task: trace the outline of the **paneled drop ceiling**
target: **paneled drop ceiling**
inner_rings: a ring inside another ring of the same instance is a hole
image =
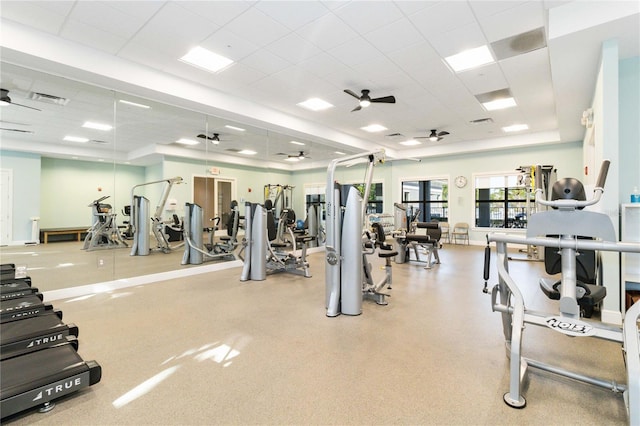
[[[490,149],[581,140],[584,128],[580,125],[581,112],[590,106],[602,40],[617,38],[621,58],[639,56],[639,6],[638,2],[504,1],[104,1],[3,1],[0,13],[2,19],[1,86],[9,91],[13,102],[35,107],[43,111],[13,106],[2,108],[2,127],[26,130],[34,133],[2,131],[3,148],[31,150],[54,156],[81,152],[89,158],[115,152],[117,160],[146,163],[161,154],[198,158],[203,150],[234,162],[244,157],[228,149],[254,149],[256,160],[296,168],[283,154],[307,149],[316,164],[336,157],[336,151],[350,153],[383,146],[395,158],[433,156]],[[95,142],[78,147],[61,140],[91,114],[112,118],[114,99],[150,104],[149,110],[118,103],[115,133],[88,137]],[[502,58],[476,69],[454,73],[443,58],[485,44]],[[178,60],[196,45],[232,59],[235,63],[218,73],[209,73]],[[478,101],[479,95],[508,88],[518,106],[489,112]],[[396,104],[377,103],[352,113],[358,101],[343,91],[369,89],[371,97],[394,95]],[[192,137],[204,132],[221,134],[217,146],[202,139],[197,147],[175,145],[180,137]],[[30,99],[32,91],[69,98],[67,106],[53,105]],[[309,111],[296,105],[309,98],[321,98],[334,106],[324,111]],[[400,144],[409,139],[428,136],[432,128],[450,133],[437,143],[424,138],[415,147]],[[543,33],[542,45],[531,49],[523,33],[538,29]],[[508,135],[501,128],[524,123],[529,129]],[[372,134],[360,128],[375,123],[388,129]],[[246,128],[245,132],[230,130],[226,125]],[[137,70],[120,79],[119,71]],[[300,149],[291,139],[307,144]],[[572,13],[581,24],[571,23]]]

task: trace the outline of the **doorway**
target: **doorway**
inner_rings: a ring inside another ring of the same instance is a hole
[[[234,198],[235,181],[232,179],[225,179],[209,177],[199,177],[195,176],[193,180],[193,197],[194,203],[202,207],[203,213],[203,227],[212,226],[211,221],[213,218],[220,217],[219,230],[226,230],[226,225],[230,214],[231,202]]]

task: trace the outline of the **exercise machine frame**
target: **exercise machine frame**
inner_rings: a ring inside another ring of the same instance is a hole
[[[535,213],[529,220],[526,237],[493,233],[487,235],[487,242],[496,242],[497,256],[498,284],[493,287],[491,294],[493,312],[501,312],[507,355],[510,360],[510,376],[509,391],[503,397],[505,404],[515,408],[523,408],[527,403],[522,394],[522,384],[529,366],[567,377],[585,383],[602,387],[617,392],[622,392],[628,408],[631,426],[640,424],[640,358],[637,320],[640,313],[640,303],[626,312],[622,328],[595,321],[580,319],[580,311],[576,298],[576,253],[580,250],[593,250],[640,253],[640,244],[618,243],[611,220],[605,214],[581,210],[585,207],[597,203],[602,195],[609,162],[604,161],[591,200],[581,201],[564,199],[552,201],[543,200],[541,195],[536,197],[538,203],[558,209]],[[627,368],[627,386],[575,372],[523,357],[522,352],[522,341],[525,324],[544,326],[567,335],[577,337],[594,337],[622,344]],[[554,247],[562,252],[562,282],[558,316],[526,309],[523,294],[509,273],[507,246],[511,244],[529,244],[541,247]],[[577,239],[578,235],[595,237],[600,240]],[[488,278],[488,259],[485,257],[485,279]],[[559,238],[541,237],[539,235],[561,235]]]

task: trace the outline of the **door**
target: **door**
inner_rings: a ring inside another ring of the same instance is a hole
[[[12,194],[13,190],[12,183],[12,170],[4,169],[0,171],[0,212],[0,244],[4,245],[9,244],[12,240]]]
[[[194,203],[199,205],[203,211],[203,226],[207,227],[212,225],[210,219],[216,217],[215,202],[215,198],[214,194],[215,188],[215,179],[206,177],[194,177],[194,193]]]
[[[230,181],[225,181],[216,179],[217,199],[216,210],[218,214],[221,218],[220,229],[227,229],[227,225],[231,211],[232,191],[232,186]]]

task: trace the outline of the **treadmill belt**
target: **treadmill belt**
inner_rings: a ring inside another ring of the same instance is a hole
[[[101,367],[94,361],[84,362],[72,346],[67,344],[57,346],[5,360],[0,363],[0,375],[2,379],[0,394],[0,411],[3,418],[35,406],[40,405],[99,382],[101,378]]]

